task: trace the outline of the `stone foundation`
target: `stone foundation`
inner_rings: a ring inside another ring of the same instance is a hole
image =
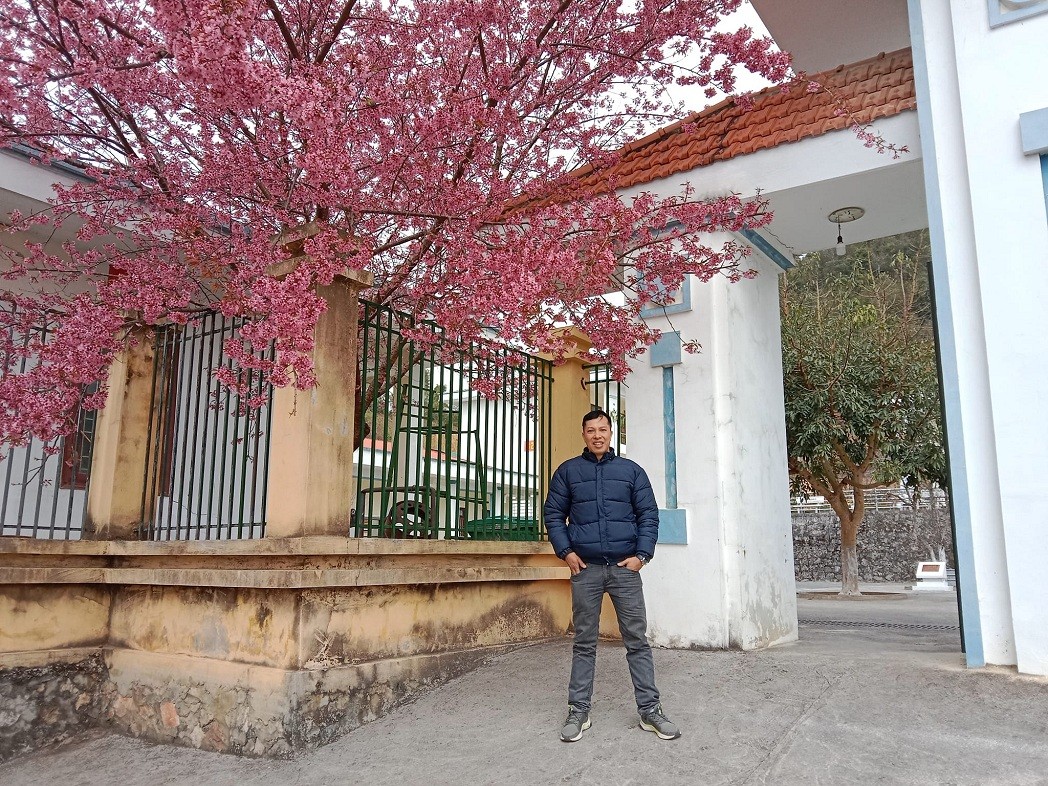
[[[257,757],[288,758],[326,744],[433,688],[475,668],[491,657],[511,649],[511,645],[466,651],[384,660],[370,663],[311,670],[288,670],[226,663],[202,659],[189,665],[169,656],[147,656],[124,650],[115,650],[109,655],[111,680],[106,687],[110,704],[106,717],[113,728],[132,736],[207,750]]]
[[[106,714],[106,686],[107,668],[101,652],[96,652],[80,660],[52,663],[41,666],[0,668],[0,762],[49,744],[65,741],[104,721]]]

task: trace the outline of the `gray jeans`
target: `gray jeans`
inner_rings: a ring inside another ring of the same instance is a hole
[[[615,565],[590,564],[571,578],[573,610],[574,638],[572,666],[567,700],[578,709],[589,712],[591,706],[601,606],[605,591],[612,597],[633,683],[638,710],[643,714],[655,708],[661,700],[656,686],[652,652],[646,638],[646,614],[640,573]]]

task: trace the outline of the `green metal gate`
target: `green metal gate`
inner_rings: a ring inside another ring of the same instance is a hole
[[[361,300],[362,343],[358,385],[358,447],[355,453],[356,501],[350,536],[436,539],[539,540],[545,537],[540,518],[550,466],[549,403],[552,379],[551,362],[495,343],[473,346],[467,351],[432,346],[406,339],[401,331],[417,326],[414,316]],[[488,383],[497,378],[494,398],[477,391],[478,383]]]

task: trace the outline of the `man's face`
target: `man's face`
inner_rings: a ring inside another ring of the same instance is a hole
[[[587,448],[599,459],[609,450],[611,438],[611,425],[607,418],[599,417],[588,421],[583,426],[583,436]]]

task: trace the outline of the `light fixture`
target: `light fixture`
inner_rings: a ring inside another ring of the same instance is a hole
[[[829,213],[827,217],[830,222],[837,224],[838,233],[835,250],[836,256],[844,256],[846,253],[846,248],[841,231],[841,224],[856,220],[860,218],[865,214],[865,210],[860,207],[853,206],[849,207],[838,208]]]
[[[845,256],[846,252],[846,247],[842,238],[840,223],[837,224],[838,230],[838,234],[835,248],[835,252],[837,256]]]

